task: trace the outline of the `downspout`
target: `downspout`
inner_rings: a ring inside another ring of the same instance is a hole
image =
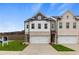
[[[26,23],[24,21],[24,28],[25,40],[27,43],[28,45],[29,41],[29,37],[28,39],[29,35],[29,26],[30,28],[29,23],[28,21],[28,27],[27,38],[25,32],[26,27]]]
[[[57,18],[56,21],[56,36],[55,34],[56,38],[56,43],[57,45],[58,37],[57,39],[58,35],[58,27]]]
[[[28,37],[28,43],[30,43],[30,22],[28,22],[28,35],[29,39]]]
[[[24,22],[24,30],[25,40],[26,44],[28,40],[27,39],[27,34],[25,33],[26,27],[26,22]]]
[[[50,22],[50,44],[52,44],[51,39],[51,19]]]
[[[26,39],[25,28],[25,21],[24,23],[24,40],[26,43]]]

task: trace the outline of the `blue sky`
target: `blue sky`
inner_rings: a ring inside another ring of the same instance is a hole
[[[73,12],[74,15],[79,15],[79,4],[70,4],[72,3],[69,4],[65,3],[67,4],[57,3],[45,3],[47,4],[43,3],[38,3],[40,4],[36,3],[13,3],[15,4],[11,3],[7,3],[5,4],[0,4],[0,32],[7,32],[16,31],[20,31],[24,29],[24,21],[36,14],[36,13],[41,12],[46,16],[48,17],[53,16],[61,16],[65,11],[70,10],[72,12]]]

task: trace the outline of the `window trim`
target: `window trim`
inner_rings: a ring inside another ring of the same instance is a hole
[[[54,28],[54,24],[52,24],[52,28]]]
[[[68,22],[66,22],[66,28],[69,29],[70,27],[70,23]]]
[[[44,25],[44,29],[47,29],[48,28],[48,24],[46,22]]]
[[[33,22],[31,25],[31,29],[34,29],[35,28],[35,24]]]
[[[69,15],[67,15],[67,20],[69,17]]]
[[[40,16],[36,17],[39,19],[37,20],[41,20],[42,17]]]
[[[27,30],[29,27],[28,23],[26,26]]]
[[[63,28],[62,23],[63,22],[59,22],[59,28],[62,29]]]
[[[38,23],[38,29],[41,29],[41,25],[42,24]]]
[[[76,29],[76,22],[73,23],[73,28]]]

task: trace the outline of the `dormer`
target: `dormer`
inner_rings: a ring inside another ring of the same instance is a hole
[[[39,12],[32,17],[27,20],[25,20],[25,22],[34,21],[43,21],[41,20],[49,21],[49,18],[44,15],[40,12]]]
[[[48,18],[40,12],[39,12],[34,16],[32,17],[36,19],[34,20],[44,20]]]

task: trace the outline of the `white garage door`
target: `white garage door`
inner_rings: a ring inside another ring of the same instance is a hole
[[[78,42],[78,37],[76,36],[59,36],[58,39],[58,43],[63,43],[74,44]]]
[[[36,36],[31,36],[30,39],[30,43],[49,43],[50,41],[49,37],[44,36],[44,37],[39,36],[37,37],[38,36],[34,37]]]

